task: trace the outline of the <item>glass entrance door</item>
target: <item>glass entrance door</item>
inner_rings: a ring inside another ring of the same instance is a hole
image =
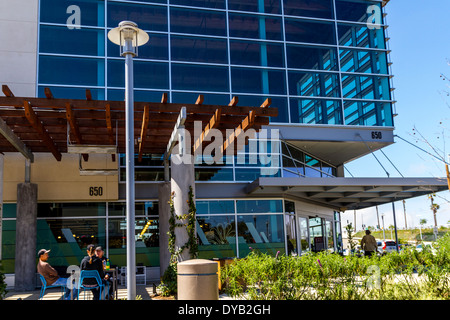
[[[323,219],[319,217],[310,217],[309,220],[309,232],[311,248],[311,251],[316,252],[326,250],[326,236],[324,230],[324,226]]]
[[[302,254],[310,251],[310,243],[308,235],[308,219],[305,217],[298,216],[297,218],[299,231],[298,232],[298,238],[299,242],[300,254]]]

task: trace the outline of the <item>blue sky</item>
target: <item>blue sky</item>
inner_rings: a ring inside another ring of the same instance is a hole
[[[396,89],[394,94],[398,116],[394,118],[395,129],[394,133],[424,149],[433,153],[432,149],[424,141],[413,134],[414,127],[436,148],[448,159],[450,152],[450,98],[443,93],[446,89],[450,92],[450,81],[444,81],[439,75],[444,74],[450,77],[450,29],[448,21],[450,0],[391,0],[386,7],[386,22],[389,26],[387,33],[390,38],[389,45],[392,51],[390,56],[392,63],[393,84]],[[445,165],[416,148],[394,137],[396,143],[383,149],[383,151],[405,177],[445,177]],[[433,215],[430,209],[430,201],[426,196],[405,201],[408,227],[417,226],[421,217],[428,220],[427,225],[434,225]],[[371,154],[345,165],[354,177],[386,177],[386,173]],[[438,226],[447,223],[450,219],[450,191],[445,191],[437,194],[435,201],[441,206],[437,214]],[[376,210],[372,208],[357,211],[357,228],[361,230],[361,223],[374,226],[377,224]],[[392,177],[400,177],[400,175],[381,152],[374,153]],[[385,213],[385,227],[393,223],[392,204],[378,206],[380,214]],[[402,202],[395,202],[397,226],[401,228],[405,226],[404,212]],[[353,222],[353,209],[342,214],[343,223]]]

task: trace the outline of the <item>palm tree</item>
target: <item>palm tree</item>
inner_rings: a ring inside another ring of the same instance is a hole
[[[431,205],[430,208],[433,212],[434,217],[435,227],[437,227],[437,221],[436,216],[437,210],[441,209],[440,208],[439,204],[435,204],[434,201],[434,197],[437,196],[433,193],[428,196],[431,201]]]

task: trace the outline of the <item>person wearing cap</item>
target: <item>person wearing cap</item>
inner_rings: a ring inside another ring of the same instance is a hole
[[[71,296],[71,290],[67,286],[67,278],[63,278],[59,276],[57,272],[48,262],[49,254],[50,250],[42,249],[38,252],[39,261],[38,262],[37,269],[38,273],[42,275],[46,281],[48,285],[62,285],[66,286],[65,294],[64,296],[64,300],[70,300]],[[72,298],[74,299],[78,296],[75,288]]]
[[[104,270],[106,269],[106,263],[108,259],[104,254],[104,251],[102,247],[101,246],[97,246],[95,250],[96,257],[100,259]],[[113,300],[114,295],[113,294],[113,285],[111,280],[110,278],[105,280],[109,287],[109,299],[112,300]]]
[[[83,270],[97,270],[101,279],[102,279],[103,283],[110,277],[104,274],[103,265],[101,261],[95,254],[95,247],[92,243],[87,246],[87,256],[85,256],[81,262],[80,269]],[[87,278],[83,280],[83,285],[92,286],[96,285],[97,283],[95,279]],[[92,290],[93,298],[95,300],[99,300],[100,296],[100,291],[98,287]]]

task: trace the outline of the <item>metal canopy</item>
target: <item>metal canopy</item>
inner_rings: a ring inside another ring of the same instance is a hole
[[[301,178],[295,178],[287,177],[285,178],[260,178],[248,184],[245,191],[252,196],[279,196],[295,198],[334,208],[340,211],[352,209],[360,209],[416,197],[440,191],[448,190],[448,187],[446,178],[345,178],[341,177],[331,178],[313,178],[309,177]]]
[[[61,155],[68,152],[68,146],[76,146],[79,152],[89,152],[89,146],[117,147],[117,153],[125,153],[125,101],[114,101],[92,100],[90,91],[86,89],[86,100],[80,99],[63,99],[55,98],[49,88],[45,88],[46,98],[16,97],[7,86],[3,84],[2,89],[5,96],[0,98],[0,117],[13,134],[17,143],[11,144],[10,133],[7,140],[4,135],[0,135],[0,152],[17,152],[28,153],[41,152],[51,152],[57,160],[61,161]],[[269,107],[272,101],[268,99],[260,106],[237,106],[238,98],[234,97],[227,106],[207,105],[203,104],[203,96],[199,95],[197,101],[192,104],[167,103],[167,93],[163,93],[161,102],[134,102],[134,124],[136,149],[141,160],[143,154],[164,154],[182,107],[186,107],[186,119],[185,128],[191,132],[191,146],[198,142],[204,149],[208,144],[203,140],[194,142],[194,121],[202,121],[204,129],[220,113],[220,121],[215,121],[215,128],[222,131],[225,138],[226,129],[239,129],[243,122],[249,123],[248,118],[252,119],[251,126],[245,126],[258,130],[264,125],[269,125],[269,117],[275,117],[279,114],[277,108]],[[83,154],[84,160],[88,159],[88,154]]]

